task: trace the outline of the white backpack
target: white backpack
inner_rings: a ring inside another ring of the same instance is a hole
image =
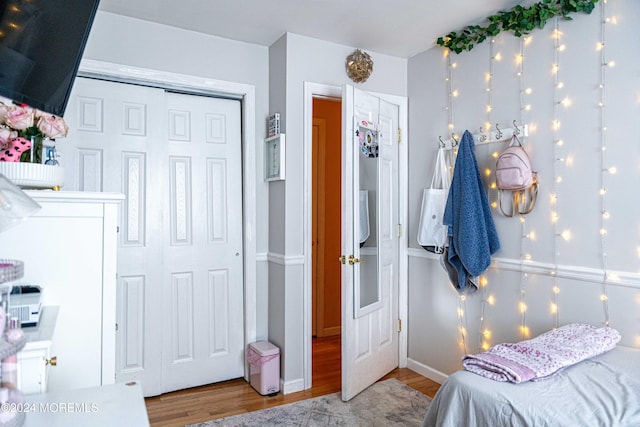
[[[509,145],[498,157],[496,163],[496,184],[500,194],[500,210],[505,216],[512,217],[517,213],[522,214],[527,214],[531,212],[535,204],[537,198],[538,188],[537,173],[532,170],[530,159],[526,151],[522,146],[518,138],[514,135]],[[512,203],[510,212],[505,212],[502,202],[503,198],[502,195],[503,191],[512,191]]]

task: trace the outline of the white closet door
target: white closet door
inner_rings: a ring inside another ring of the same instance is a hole
[[[118,284],[117,381],[141,380],[145,396],[243,376],[243,317],[241,137],[239,101],[168,93],[161,89],[82,78],[77,78],[65,117],[71,128],[67,139],[58,144],[62,153],[61,163],[67,168],[65,189],[123,192],[127,198],[122,205],[118,254]]]
[[[240,377],[244,375],[243,350],[243,307],[242,189],[240,130],[240,102],[168,93],[166,97],[169,129],[166,165],[167,175],[164,179],[166,195],[164,208],[165,216],[163,235],[167,236],[164,247],[162,323],[165,343],[163,359],[164,391],[168,391]]]

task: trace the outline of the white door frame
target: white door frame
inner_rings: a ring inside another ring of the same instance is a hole
[[[256,340],[257,332],[256,327],[257,311],[256,254],[256,177],[255,166],[256,162],[255,141],[255,87],[250,85],[136,67],[94,60],[83,59],[80,64],[78,76],[101,78],[117,82],[133,83],[203,95],[232,97],[241,100],[242,118],[243,209],[244,281],[244,333],[245,347]],[[249,370],[245,359],[245,379],[248,380]]]
[[[313,113],[313,97],[319,97],[342,98],[342,87],[308,82],[304,82],[303,134],[304,172],[304,199],[303,246],[304,250],[303,295],[303,361],[304,389],[312,388],[312,334],[311,330],[312,320],[312,172],[312,135]],[[399,276],[398,315],[402,325],[399,337],[399,367],[406,367],[408,355],[407,332],[408,302],[408,241],[406,229],[408,222],[408,103],[406,97],[374,93],[372,94],[399,106],[399,125],[402,130],[399,151],[399,219],[403,234],[399,238]]]

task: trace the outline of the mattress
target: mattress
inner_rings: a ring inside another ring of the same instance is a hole
[[[442,385],[430,405],[422,427],[503,426],[590,426],[623,426],[640,427],[640,350],[619,346],[611,351],[563,369],[549,379],[518,384],[494,381],[464,370],[452,374]]]

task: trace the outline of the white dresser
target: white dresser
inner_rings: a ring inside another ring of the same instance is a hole
[[[23,349],[18,354],[17,387],[24,395],[46,393],[48,390],[48,371],[57,365],[57,357],[51,354],[51,346],[59,307],[55,306],[45,306],[42,310],[41,318],[37,326],[32,326],[23,328],[26,338],[26,343]]]
[[[111,384],[115,381],[116,267],[118,205],[124,197],[120,194],[106,193],[71,192],[43,190],[26,192],[43,207],[40,211],[19,225],[0,234],[0,258],[15,259],[24,261],[24,278],[19,282],[42,286],[44,305],[59,307],[55,329],[50,344],[50,357],[55,356],[58,360],[56,366],[50,368],[48,374],[48,391],[53,392]]]

